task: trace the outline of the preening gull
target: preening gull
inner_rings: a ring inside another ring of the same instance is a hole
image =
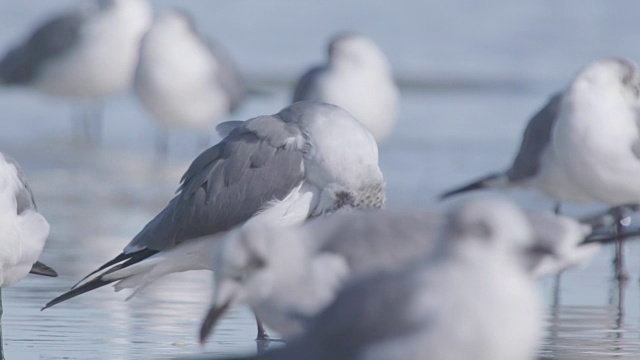
[[[561,101],[558,117],[553,127],[552,140],[558,159],[574,187],[600,202],[615,207],[640,204],[640,184],[637,180],[640,176],[640,136],[638,124],[640,77],[634,64],[628,60],[617,58],[608,58],[595,61],[580,70],[568,87]],[[627,275],[624,268],[622,240],[617,243],[616,262],[616,274],[619,279],[626,279]],[[622,226],[621,221],[625,214],[624,207],[619,207],[620,212],[616,227],[619,232]]]
[[[58,273],[38,260],[49,234],[49,225],[45,218],[38,212],[32,192],[19,165],[12,159],[0,152],[0,229],[2,246],[0,246],[0,289],[13,285],[30,273],[47,276],[56,277]],[[0,325],[0,357],[4,358],[3,350],[2,331]],[[0,321],[2,313],[2,302],[0,297]]]
[[[108,95],[125,90],[130,86],[138,59],[140,40],[151,24],[152,12],[147,0],[96,0],[81,5],[52,17],[41,24],[23,41],[8,51],[0,62],[0,85],[17,85],[28,86],[49,95],[74,98],[93,102],[100,108],[99,101]],[[95,111],[85,113],[85,129],[89,137],[98,137],[100,129],[100,114],[90,114]]]
[[[149,31],[143,38],[140,53],[140,58],[135,75],[134,88],[139,99],[146,108],[161,125],[156,145],[159,153],[167,153],[168,132],[175,128],[188,128],[197,129],[201,134],[202,143],[208,145],[212,126],[218,123],[239,106],[245,93],[244,83],[236,67],[224,51],[199,33],[190,17],[184,12],[174,10],[164,13],[155,20]]]
[[[366,126],[374,136],[379,143],[390,135],[397,120],[399,91],[394,81],[391,68],[384,54],[372,40],[364,36],[356,34],[339,34],[332,39],[328,48],[328,58],[326,63],[312,68],[303,75],[298,82],[294,92],[293,101],[308,100],[314,100],[337,105],[348,111]]]
[[[220,235],[236,226],[246,224],[267,224],[281,226],[298,224],[309,218],[344,207],[365,208],[381,208],[385,200],[385,184],[378,163],[378,149],[373,137],[364,126],[345,111],[334,105],[306,101],[293,104],[274,115],[257,117],[243,122],[235,122],[226,125],[227,130],[232,129],[221,142],[205,151],[195,159],[184,175],[178,193],[164,209],[127,245],[122,253],[96,270],[99,275],[51,301],[45,307],[49,307],[93,289],[115,282],[116,290],[127,288],[141,288],[169,273],[202,269],[213,269],[213,258],[218,236],[203,237],[207,235]]]
[[[538,290],[522,259],[527,258],[530,251],[537,251],[532,230],[525,216],[518,208],[507,202],[483,200],[468,202],[447,216],[442,229],[436,237],[434,250],[422,259],[400,270],[376,273],[349,284],[338,295],[335,301],[310,321],[307,332],[285,346],[257,357],[263,359],[404,359],[408,360],[429,359],[530,360],[534,358],[543,333],[543,323],[541,300]]]
[[[420,210],[398,212],[384,211],[352,211],[346,209],[325,217],[312,220],[300,226],[283,228],[245,227],[232,230],[218,245],[220,249],[215,260],[215,291],[212,307],[202,329],[200,340],[204,340],[222,314],[235,302],[245,302],[255,310],[259,318],[285,338],[289,339],[303,333],[306,320],[320,311],[333,300],[336,294],[344,285],[377,272],[398,270],[435,252],[439,232],[446,224],[446,217],[439,212]],[[591,228],[570,218],[546,213],[525,213],[533,232],[534,242],[538,250],[522,259],[524,267],[535,277],[556,273],[567,268],[585,263],[599,250],[599,243],[582,244]]]

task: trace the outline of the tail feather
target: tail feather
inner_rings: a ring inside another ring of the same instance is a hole
[[[121,278],[104,279],[109,274],[135,264],[157,253],[157,250],[143,249],[144,250],[129,254],[121,254],[84,278],[69,291],[55,298],[46,304],[41,310],[43,310],[87,292],[101,287],[120,280]],[[90,276],[98,272],[107,268],[109,266],[113,266],[95,278],[83,283],[82,282]],[[123,262],[119,264],[115,264],[118,262]]]
[[[144,249],[139,251],[131,253],[122,253],[117,256],[113,259],[104,264],[97,269],[92,272],[84,277],[74,285],[72,286],[71,290],[75,289],[81,284],[88,278],[95,274],[123,261],[129,260],[123,264],[125,268],[126,267],[132,264],[140,261],[158,252],[157,251],[148,249]]]
[[[118,280],[103,280],[101,276],[86,282],[86,283],[71,290],[55,298],[47,303],[41,310],[41,311],[51,307],[62,302],[70,299],[87,292],[101,287],[111,283]],[[106,273],[120,269],[123,265],[118,265],[113,268],[108,270]]]
[[[469,184],[450,190],[439,195],[439,200],[443,200],[451,196],[466,192],[471,191],[489,188],[493,188],[502,187],[508,184],[508,180],[506,174],[502,173],[494,173],[479,179]]]

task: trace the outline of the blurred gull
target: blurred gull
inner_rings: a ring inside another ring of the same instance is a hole
[[[93,289],[115,282],[116,291],[127,287],[141,289],[155,280],[169,273],[202,269],[213,269],[214,248],[219,236],[201,238],[206,235],[219,234],[245,223],[285,226],[301,223],[308,218],[345,207],[366,208],[378,208],[383,206],[385,199],[385,185],[378,163],[378,150],[374,138],[357,120],[340,108],[332,105],[313,102],[298,102],[273,115],[256,117],[245,122],[234,122],[224,124],[229,133],[221,142],[207,150],[195,159],[183,177],[178,193],[171,201],[125,248],[123,252],[90,275],[104,270],[101,274],[51,301],[45,307],[49,307]]]
[[[25,180],[22,170],[14,160],[0,153],[0,231],[1,235],[0,240],[0,289],[13,285],[30,273],[54,277],[58,274],[52,269],[40,262],[38,260],[49,234],[49,224],[43,216],[38,213],[32,192]],[[2,332],[0,325],[0,357],[4,359]],[[0,297],[0,321],[3,310]]]
[[[446,217],[444,225],[435,237],[434,249],[420,260],[397,271],[375,273],[350,284],[340,292],[333,303],[311,320],[307,333],[296,339],[283,348],[272,351],[259,358],[268,359],[373,359],[532,360],[540,343],[543,326],[541,299],[534,281],[526,271],[523,261],[536,246],[528,220],[515,206],[505,202],[484,200],[469,202]]]
[[[160,123],[162,127],[158,134],[157,143],[157,151],[166,155],[168,144],[168,133],[170,129],[182,127],[197,129],[201,132],[201,143],[208,145],[211,126],[216,124],[237,108],[244,95],[244,83],[235,67],[226,54],[198,32],[189,16],[180,11],[171,11],[159,16],[143,39],[134,82],[134,89],[142,103]]]
[[[351,34],[341,34],[331,40],[328,50],[328,59],[325,64],[313,67],[301,77],[295,89],[293,101],[308,100],[314,100],[337,105],[348,111],[369,129],[379,143],[389,136],[397,120],[398,114],[398,89],[394,81],[392,71],[386,57],[373,41],[361,35]]]
[[[536,188],[557,201],[556,211],[559,211],[560,201],[587,202],[592,199],[570,182],[556,155],[552,143],[552,128],[557,119],[562,99],[562,93],[557,93],[550,98],[546,105],[531,118],[524,132],[519,150],[510,168],[505,171],[492,173],[468,184],[448,191],[442,194],[440,198],[446,198],[450,196],[473,190],[523,186]]]
[[[572,81],[565,93],[561,102],[558,118],[553,127],[553,145],[560,163],[574,187],[599,201],[611,206],[640,205],[640,135],[638,125],[640,78],[634,64],[626,59],[610,58],[596,61],[583,68]],[[623,262],[623,250],[621,241],[617,243],[616,274],[619,279],[625,279],[627,275]],[[620,212],[616,225],[617,231],[621,231],[621,221],[626,215],[623,208],[619,208]]]
[[[84,3],[76,8],[52,17],[36,28],[28,38],[8,51],[0,63],[0,84],[28,86],[49,95],[76,98],[93,102],[94,106],[84,114],[84,129],[87,137],[97,141],[100,135],[101,100],[105,97],[127,89],[132,81],[138,57],[140,39],[151,23],[151,9],[146,0],[98,0]]]
[[[215,286],[214,301],[201,331],[201,342],[204,340],[222,314],[235,302],[247,302],[265,323],[287,339],[303,333],[306,320],[317,313],[333,300],[340,287],[376,272],[401,270],[410,264],[435,252],[439,233],[446,224],[446,218],[439,213],[422,211],[402,212],[359,212],[343,210],[332,215],[310,221],[301,226],[284,228],[245,227],[232,230],[218,245],[222,249],[216,252],[217,257],[214,262]],[[599,243],[582,244],[590,228],[569,218],[544,213],[525,214],[533,231],[535,250],[522,259],[524,265],[534,277],[553,274],[566,268],[586,263],[598,252]],[[487,209],[491,208],[492,201],[486,201]]]

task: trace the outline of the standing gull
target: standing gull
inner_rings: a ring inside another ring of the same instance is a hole
[[[466,204],[449,215],[437,237],[434,251],[416,262],[396,271],[377,273],[350,284],[339,293],[335,301],[310,321],[307,333],[291,342],[286,346],[258,357],[264,359],[351,359],[458,360],[467,359],[490,360],[533,360],[541,338],[543,326],[541,299],[536,285],[522,262],[535,247],[532,231],[525,216],[513,204],[497,201],[474,201]]]
[[[49,233],[49,224],[43,216],[38,213],[32,192],[24,177],[22,170],[14,160],[0,153],[0,235],[0,289],[13,285],[22,279],[29,273],[54,277],[58,275],[55,271],[37,260],[43,249]],[[2,332],[0,325],[0,357],[4,359]],[[2,302],[0,297],[0,321],[3,311]]]
[[[550,98],[546,105],[531,118],[524,132],[519,150],[510,168],[505,171],[490,174],[468,184],[448,191],[442,194],[442,198],[473,190],[525,186],[536,188],[558,201],[557,210],[561,201],[586,202],[592,200],[589,196],[574,186],[567,176],[555,153],[552,143],[552,128],[557,119],[562,99],[562,93],[557,93]]]
[[[561,102],[558,118],[553,127],[553,145],[560,163],[574,186],[591,197],[610,206],[640,205],[640,135],[638,121],[640,98],[640,77],[633,63],[625,59],[610,58],[596,61],[583,68],[576,76],[568,87]],[[623,262],[623,250],[621,241],[617,243],[616,262],[616,275],[620,280],[627,277]],[[621,208],[616,227],[620,232],[625,211]]]
[[[399,91],[394,81],[391,68],[384,54],[372,40],[361,35],[351,34],[342,34],[333,38],[328,49],[328,59],[326,63],[312,68],[301,77],[295,89],[293,101],[308,100],[314,100],[337,105],[348,111],[369,129],[379,143],[389,136],[397,120]]]
[[[238,107],[245,93],[243,80],[233,64],[223,51],[199,33],[188,15],[178,11],[171,11],[159,16],[143,39],[140,51],[140,58],[135,75],[134,89],[141,102],[160,123],[162,127],[158,133],[157,144],[157,152],[166,155],[169,130],[181,127],[197,129],[201,132],[201,142],[208,145],[210,129]]]
[[[284,226],[302,223],[309,218],[344,207],[367,208],[381,208],[385,199],[385,185],[378,163],[378,150],[375,140],[365,127],[344,110],[333,105],[311,102],[298,102],[271,116],[261,116],[242,122],[226,123],[227,131],[236,125],[221,142],[205,151],[195,159],[184,175],[178,193],[170,202],[125,248],[123,252],[91,274],[102,273],[47,303],[45,309],[86,292],[114,282],[116,290],[127,288],[140,289],[164,275],[175,272],[213,268],[214,251],[219,236],[201,238],[206,235],[220,235],[234,227],[246,223]]]
[[[315,219],[300,226],[283,228],[245,227],[232,230],[218,245],[224,248],[216,252],[215,267],[215,292],[212,306],[201,331],[201,342],[204,340],[222,314],[235,302],[244,302],[250,305],[262,320],[286,339],[290,339],[304,332],[305,322],[333,301],[337,292],[345,285],[377,272],[398,270],[435,252],[439,232],[446,224],[446,218],[439,212],[415,211],[393,212],[388,211],[358,212],[347,209],[326,217]],[[579,223],[572,219],[547,213],[526,213],[526,217],[533,230],[534,242],[538,250],[522,260],[530,274],[535,277],[556,273],[567,268],[583,264],[596,254],[600,246],[596,243],[583,243],[590,227]]]
[[[55,16],[38,26],[27,39],[7,52],[0,62],[0,85],[15,85],[28,86],[48,95],[74,98],[95,103],[84,115],[84,130],[87,137],[97,141],[100,134],[101,100],[105,97],[128,88],[133,78],[138,56],[140,39],[151,23],[151,9],[146,0],[96,0]]]

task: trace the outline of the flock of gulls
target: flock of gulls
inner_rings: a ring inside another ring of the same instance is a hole
[[[560,202],[599,202],[612,208],[600,215],[578,220],[560,214],[561,208],[543,213],[528,212],[504,198],[486,197],[467,199],[440,209],[384,211],[386,183],[378,162],[378,144],[392,132],[397,119],[399,96],[388,61],[373,41],[359,34],[339,34],[330,41],[326,63],[313,67],[300,78],[289,106],[272,115],[257,116],[245,121],[222,121],[240,105],[246,93],[246,86],[229,56],[203,36],[184,12],[171,11],[154,18],[147,0],[97,0],[50,19],[5,54],[0,62],[0,85],[5,87],[25,86],[52,96],[75,98],[92,104],[84,118],[87,137],[100,137],[100,104],[105,97],[132,86],[141,102],[160,123],[157,150],[166,153],[168,132],[175,127],[195,128],[208,142],[209,128],[215,125],[222,140],[196,157],[183,176],[176,196],[114,257],[42,308],[48,308],[106,285],[137,292],[169,273],[207,269],[213,271],[214,283],[211,306],[200,327],[200,341],[204,343],[226,311],[236,304],[247,304],[256,315],[259,341],[269,341],[266,327],[281,336],[287,345],[254,355],[262,359],[442,359],[534,360],[544,332],[544,314],[536,279],[587,263],[606,241],[617,243],[616,276],[623,281],[627,276],[622,257],[628,217],[640,202],[640,133],[638,127],[640,76],[634,63],[622,58],[601,58],[579,69],[569,84],[554,95],[527,125],[519,152],[509,168],[442,194],[443,198],[471,190],[523,186],[536,188]],[[6,155],[0,155],[0,284],[4,289],[31,273],[57,277],[56,271],[38,261],[49,233],[49,225],[37,209],[33,195],[18,164]]]

